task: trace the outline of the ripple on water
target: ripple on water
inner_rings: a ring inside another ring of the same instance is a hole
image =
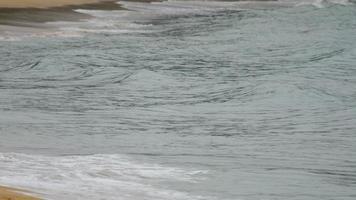
[[[137,10],[134,14],[100,11],[92,11],[102,23],[95,21],[83,22],[77,31],[86,33],[80,38],[36,38],[15,42],[0,42],[0,61],[0,139],[0,147],[6,151],[57,155],[52,157],[5,153],[0,158],[1,180],[15,186],[32,187],[32,179],[38,184],[35,189],[44,188],[56,195],[69,195],[94,198],[103,191],[111,198],[118,194],[129,194],[124,199],[205,199],[209,197],[224,199],[352,199],[355,195],[355,119],[356,113],[355,28],[355,5],[338,5],[323,2],[323,8],[307,5],[295,7],[270,6],[275,3],[261,3],[257,10],[251,2],[168,2],[146,4],[129,2],[124,5]],[[100,32],[127,26],[132,21],[137,32],[111,34]],[[159,165],[137,163],[120,156],[126,153],[136,159]],[[81,154],[77,156],[57,156],[60,154]],[[246,5],[243,11],[236,4]],[[87,30],[100,29],[98,33]],[[71,190],[75,185],[79,191]],[[207,170],[207,174],[198,172]]]

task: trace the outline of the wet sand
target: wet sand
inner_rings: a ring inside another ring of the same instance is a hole
[[[7,8],[43,8],[56,7],[68,5],[77,5],[89,3],[95,3],[99,1],[100,0],[52,0],[48,1],[38,0],[1,0],[0,3],[0,7]]]
[[[76,21],[89,18],[92,16],[82,13],[76,12],[75,9],[85,9],[114,10],[121,9],[120,5],[115,2],[117,1],[96,1],[93,3],[88,3],[77,5],[68,5],[57,7],[45,8],[47,9],[39,8],[0,8],[0,25],[23,26],[35,27],[41,25],[35,23],[40,23],[58,21]]]
[[[27,191],[25,191],[16,189],[5,187],[0,186],[0,200],[40,200],[40,198],[38,198],[28,195],[22,193]]]

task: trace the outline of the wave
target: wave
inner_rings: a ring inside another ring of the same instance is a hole
[[[55,37],[81,37],[90,34],[118,34],[141,33],[148,33],[152,31],[151,26],[163,19],[170,19],[176,17],[193,17],[199,15],[209,16],[214,13],[221,12],[260,9],[273,9],[306,6],[313,6],[318,8],[322,8],[329,4],[347,6],[355,2],[347,0],[297,0],[261,1],[205,1],[195,0],[183,1],[181,0],[154,2],[149,3],[145,2],[122,1],[118,2],[125,10],[112,10],[96,8],[83,8],[77,9],[73,8],[73,13],[65,15],[60,11],[52,10],[49,12],[31,11],[33,15],[44,20],[47,16],[50,20],[37,23],[26,23],[24,27],[10,28],[6,26],[0,26],[0,41],[16,41],[28,38]],[[70,16],[74,13],[83,18],[82,20],[66,21],[67,17],[62,16]],[[59,16],[56,21],[56,16]],[[11,24],[16,25],[16,23]]]
[[[210,199],[207,197],[203,197],[162,187],[154,186],[159,183],[170,182],[185,182],[192,183],[197,182],[201,179],[201,175],[206,173],[206,171],[194,170],[187,170],[163,166],[155,164],[139,163],[126,156],[114,154],[81,155],[65,156],[47,156],[31,155],[11,153],[0,153],[0,183],[9,186],[29,189],[48,199],[87,199],[128,200],[141,199],[164,200],[168,199],[175,200],[187,200]]]
[[[344,6],[352,4],[350,3],[353,3],[348,0],[303,0],[301,1],[297,1],[295,2],[296,6],[300,6],[311,5],[318,8],[324,8],[325,6],[326,5],[331,4],[340,5],[344,5]]]

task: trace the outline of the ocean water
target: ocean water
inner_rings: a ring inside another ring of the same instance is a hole
[[[274,2],[248,2],[174,1],[150,3],[120,2],[127,10],[106,11],[92,10],[77,10],[96,17],[79,22],[47,22],[48,29],[25,32],[7,30],[0,33],[0,184],[27,189],[42,197],[52,200],[72,199],[81,200],[248,200],[352,200],[356,198],[356,7],[353,1],[299,1],[286,0]]]

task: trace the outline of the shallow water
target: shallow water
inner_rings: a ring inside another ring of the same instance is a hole
[[[49,199],[92,199],[203,200],[334,199],[354,199],[356,182],[356,5],[345,1],[311,2],[298,3],[289,0],[281,2],[254,3],[246,2],[201,2],[123,3],[130,11],[80,11],[97,17],[84,22],[55,22],[47,25],[58,28],[53,32],[41,31],[33,35],[3,35],[0,46],[0,152],[0,184],[30,189]]]

